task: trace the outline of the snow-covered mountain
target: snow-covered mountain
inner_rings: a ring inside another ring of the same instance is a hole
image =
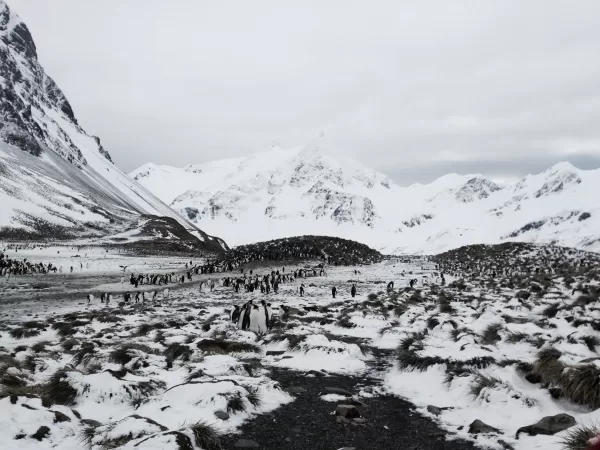
[[[144,229],[153,217],[169,217],[172,223],[181,225],[212,249],[223,248],[225,242],[207,235],[117,168],[97,137],[88,135],[79,125],[67,98],[52,79],[44,71],[38,60],[36,46],[27,27],[4,1],[0,0],[0,237],[5,236],[102,236],[135,228]]]
[[[508,240],[549,242],[591,250],[600,250],[600,203],[593,194],[600,191],[600,170],[588,171],[580,170],[568,163],[561,163],[538,175],[530,175],[514,185],[503,188],[482,176],[449,174],[427,185],[416,184],[405,188],[396,185],[385,176],[354,161],[333,157],[316,141],[304,148],[285,150],[276,148],[244,158],[228,159],[180,168],[146,164],[130,174],[137,181],[191,220],[210,232],[218,233],[234,245],[303,234],[330,235],[357,240],[389,253],[434,253],[472,243],[496,243]]]

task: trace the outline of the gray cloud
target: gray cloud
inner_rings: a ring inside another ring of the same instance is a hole
[[[489,2],[463,1],[398,2],[394,1],[211,2],[139,0],[126,1],[12,0],[10,4],[28,24],[37,43],[42,63],[67,94],[83,127],[100,137],[118,165],[128,171],[148,161],[179,166],[225,157],[240,156],[268,148],[274,140],[286,148],[301,145],[323,130],[329,147],[383,170],[400,183],[429,180],[448,171],[477,172],[508,178],[545,168],[545,163],[570,159],[582,168],[597,167],[600,153],[600,3],[595,0],[565,1],[546,0]]]

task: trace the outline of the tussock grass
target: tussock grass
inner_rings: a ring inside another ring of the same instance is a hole
[[[600,340],[597,336],[588,335],[581,338],[582,342],[583,341],[590,351],[594,352],[596,351],[596,347],[600,346]]]
[[[215,430],[209,425],[201,421],[199,421],[190,427],[190,430],[193,436],[196,445],[204,450],[223,450],[219,437]]]
[[[139,353],[156,354],[157,352],[153,349],[146,345],[142,344],[133,343],[131,344],[126,344],[114,350],[110,353],[109,360],[115,363],[124,365],[128,363],[133,359],[139,356]]]
[[[546,317],[550,318],[554,318],[557,314],[558,313],[560,304],[559,303],[555,303],[555,304],[550,305],[543,310],[542,314]]]
[[[240,393],[236,391],[236,393],[229,397],[227,401],[227,413],[243,412],[247,409]]]
[[[588,450],[591,440],[600,436],[600,428],[597,426],[590,426],[578,425],[567,430],[566,436],[562,438],[561,443],[564,450]]]
[[[496,387],[504,384],[504,382],[498,378],[481,374],[476,374],[474,381],[470,385],[469,392],[475,399],[479,398],[484,389],[492,389]]]
[[[75,404],[78,394],[77,390],[68,383],[68,373],[65,369],[61,369],[53,374],[48,381],[42,388],[43,396],[43,403],[49,405],[59,404],[57,405],[71,406]]]
[[[46,351],[46,347],[53,344],[49,341],[45,340],[44,341],[40,341],[34,344],[31,348],[34,352],[39,353]]]
[[[14,328],[9,331],[9,334],[12,338],[17,339],[22,339],[36,336],[40,334],[41,333],[39,329],[33,328],[21,327],[17,327],[19,328]]]
[[[484,345],[492,345],[496,343],[501,340],[501,336],[500,336],[499,332],[504,329],[503,325],[499,323],[494,324],[490,324],[484,331],[482,335],[482,341]]]
[[[167,366],[168,368],[172,367],[173,363],[176,359],[180,359],[185,362],[189,360],[193,352],[187,345],[183,345],[179,343],[173,343],[165,350],[164,355],[166,356]]]
[[[213,354],[245,353],[260,352],[260,348],[256,345],[244,342],[239,342],[223,340],[219,339],[215,340],[211,339],[203,339],[197,343],[197,348],[206,353]]]

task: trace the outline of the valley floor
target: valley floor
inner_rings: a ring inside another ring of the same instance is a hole
[[[171,290],[169,298],[118,307],[119,297],[110,306],[85,301],[85,294],[99,287],[121,293],[119,261],[107,265],[102,254],[97,259],[102,271],[30,277],[51,285],[64,283],[63,293],[51,290],[37,297],[24,287],[27,297],[2,293],[0,309],[0,447],[28,449],[57,448],[217,449],[250,448],[277,449],[463,449],[482,448],[527,450],[538,448],[560,450],[568,429],[552,436],[522,434],[516,439],[517,430],[552,414],[567,413],[579,424],[592,425],[600,416],[584,401],[551,394],[547,384],[524,374],[537,362],[539,352],[552,346],[565,365],[596,364],[600,335],[594,325],[600,314],[593,306],[598,299],[571,307],[578,298],[560,277],[551,277],[551,282],[525,302],[515,296],[522,286],[502,287],[502,276],[471,277],[463,283],[447,275],[449,286],[423,285],[423,275],[434,281],[435,265],[417,260],[403,263],[396,259],[365,267],[329,267],[326,277],[303,278],[281,286],[278,294],[236,293],[230,288],[200,289],[199,279]],[[279,315],[271,333],[261,336],[237,329],[227,317],[232,304],[240,305],[250,299],[268,298]],[[185,269],[183,258],[139,259],[128,267],[171,271]],[[470,424],[478,418],[498,430],[485,433],[469,433]],[[335,415],[338,405],[355,405],[348,418]],[[351,282],[358,286],[357,299],[350,298]],[[73,276],[81,279],[80,292],[72,288]],[[415,290],[407,287],[411,277],[420,280]],[[393,280],[397,290],[385,294],[387,283]],[[307,293],[301,298],[296,291],[303,282]],[[332,299],[331,287],[338,287],[338,298]],[[548,317],[549,305],[557,310]],[[261,273],[271,268],[255,267]]]

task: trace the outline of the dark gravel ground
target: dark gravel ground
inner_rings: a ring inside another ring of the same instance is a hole
[[[241,429],[241,434],[222,437],[223,448],[229,450],[239,448],[234,445],[240,439],[247,439],[257,442],[261,450],[336,450],[344,448],[353,448],[357,450],[474,450],[478,449],[470,443],[462,441],[447,441],[445,432],[430,420],[418,414],[411,404],[397,397],[386,395],[363,399],[365,406],[357,406],[361,414],[367,421],[365,426],[353,424],[340,424],[336,422],[336,416],[332,414],[338,403],[322,401],[318,396],[327,387],[341,388],[357,394],[361,388],[377,385],[374,379],[333,375],[309,377],[302,373],[278,369],[271,372],[270,377],[279,382],[284,389],[293,392],[298,388],[305,389],[303,393],[294,393],[295,401],[276,410],[269,414],[259,416],[245,424]]]

